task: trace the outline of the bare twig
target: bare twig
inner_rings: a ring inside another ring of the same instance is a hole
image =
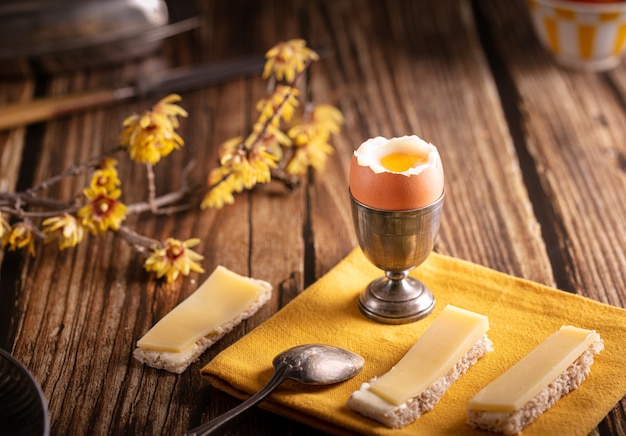
[[[283,183],[288,189],[292,191],[300,187],[301,181],[299,177],[290,174],[285,171],[281,168],[275,168],[271,170],[272,178]]]
[[[162,245],[160,241],[144,236],[132,230],[126,226],[121,226],[116,233],[121,237],[138,252],[145,254],[149,252],[153,249],[158,247]]]
[[[169,206],[185,199],[193,191],[190,189],[182,189],[162,195],[158,197],[154,198],[152,202],[149,201],[136,203],[127,206],[127,214],[137,214],[148,211],[155,213],[162,212],[162,208]]]
[[[73,166],[65,171],[53,176],[37,185],[36,185],[25,191],[28,196],[33,196],[37,192],[47,188],[69,176],[72,176],[80,174],[85,171],[93,168],[103,159],[123,149],[124,148],[118,146],[118,147],[105,152],[98,156],[92,158],[80,164]]]
[[[156,213],[157,207],[155,204],[156,188],[155,181],[154,166],[150,163],[146,163],[147,176],[148,184],[148,203],[150,206],[151,211]]]
[[[0,206],[8,206],[13,213],[25,206],[34,206],[46,208],[54,210],[57,215],[61,211],[65,211],[74,207],[75,201],[70,202],[62,201],[46,197],[33,197],[24,195],[24,193],[4,192],[0,192],[0,200],[4,200],[0,204]]]

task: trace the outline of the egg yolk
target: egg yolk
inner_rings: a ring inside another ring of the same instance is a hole
[[[403,152],[394,152],[382,157],[381,162],[382,166],[388,170],[394,172],[403,172],[411,168],[417,164],[422,164],[428,162],[428,156],[412,154]]]

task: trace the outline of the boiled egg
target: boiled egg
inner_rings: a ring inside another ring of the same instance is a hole
[[[415,135],[388,139],[383,137],[374,137],[364,142],[353,154],[350,167],[349,182],[350,191],[354,199],[368,207],[384,210],[409,210],[424,207],[438,200],[444,193],[444,176],[440,156],[436,147]]]

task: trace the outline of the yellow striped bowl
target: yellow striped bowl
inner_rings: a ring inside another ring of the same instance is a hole
[[[587,3],[572,1],[542,0],[527,0],[533,25],[541,42],[554,56],[556,61],[563,66],[590,71],[603,71],[613,68],[619,64],[626,45],[626,1],[611,3]]]

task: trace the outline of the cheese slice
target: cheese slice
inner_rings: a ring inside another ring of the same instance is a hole
[[[453,306],[448,304],[432,324],[399,362],[388,372],[371,383],[370,391],[387,401],[395,405],[405,404],[407,400],[418,395],[447,373],[472,347],[488,330],[489,324],[486,316]]]
[[[468,402],[468,408],[475,410],[482,410],[492,412],[513,412],[523,407],[527,402],[538,394],[570,366],[594,341],[599,340],[599,336],[595,331],[583,329],[571,326],[563,326],[560,330],[550,336],[519,361],[481,390]]]
[[[200,339],[215,331],[235,318],[252,306],[264,290],[264,285],[259,281],[235,273],[222,266],[218,266],[199,288],[152,327],[137,343],[138,348],[177,353],[182,352],[191,347]]]

